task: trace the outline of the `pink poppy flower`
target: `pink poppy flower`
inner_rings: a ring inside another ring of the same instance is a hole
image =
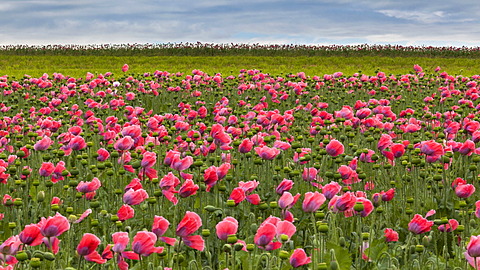
[[[216,225],[216,231],[217,237],[221,240],[226,241],[229,235],[232,235],[237,233],[238,227],[238,222],[235,218],[231,217],[226,217],[220,222]]]
[[[434,223],[433,221],[429,221],[425,218],[418,214],[416,214],[413,219],[412,219],[408,225],[408,230],[416,234],[421,234],[430,231]]]
[[[134,217],[134,213],[135,213],[133,208],[127,204],[123,204],[117,212],[117,215],[120,221],[124,221],[130,219]]]
[[[264,147],[255,147],[255,150],[258,155],[263,159],[267,160],[271,160],[275,159],[275,157],[279,155],[281,151],[279,149],[275,148],[271,148],[267,146],[262,146]]]
[[[85,233],[82,238],[76,249],[78,254],[83,257],[88,261],[95,262],[99,264],[104,264],[107,260],[102,258],[98,252],[96,250],[100,243],[100,239],[96,236],[90,233]]]
[[[134,236],[132,244],[132,249],[133,251],[141,256],[147,257],[153,253],[162,253],[164,249],[163,247],[156,247],[154,246],[157,240],[157,236],[152,232],[142,231],[140,231]]]
[[[303,265],[305,265],[311,263],[311,257],[308,257],[303,249],[299,248],[300,249],[295,249],[290,258],[290,263],[292,267],[297,268]]]
[[[94,177],[91,182],[86,182],[82,181],[77,185],[76,190],[79,192],[83,193],[87,193],[95,191],[101,186],[101,184],[100,180],[96,177]]]
[[[342,143],[337,140],[333,139],[327,144],[326,148],[327,154],[333,157],[335,157],[344,153],[344,147]]]
[[[137,205],[141,203],[146,199],[149,197],[147,192],[143,189],[133,190],[134,189],[130,189],[124,194],[123,198],[123,202],[126,204],[131,205]]]

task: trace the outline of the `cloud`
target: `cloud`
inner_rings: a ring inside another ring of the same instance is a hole
[[[379,10],[378,12],[387,16],[399,19],[412,21],[422,23],[428,24],[432,24],[444,21],[446,16],[445,12],[441,11],[435,11],[431,12],[423,11],[413,11],[393,10]]]
[[[480,35],[478,28],[480,15],[480,6],[475,4],[477,0],[464,0],[466,4],[461,5],[444,0],[437,1],[435,5],[411,0],[405,0],[400,3],[392,0],[379,1],[359,0],[353,2],[345,0],[271,0],[255,1],[205,0],[201,1],[179,0],[174,1],[156,0],[119,0],[115,1],[71,0],[56,1],[50,0],[4,0],[0,6],[2,30],[0,34],[0,44],[28,44],[32,45],[53,44],[81,44],[203,42],[215,43],[310,44],[355,44],[368,43],[423,44],[428,41],[437,44],[478,44]]]

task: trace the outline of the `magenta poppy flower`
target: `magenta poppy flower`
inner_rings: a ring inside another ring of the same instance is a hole
[[[249,139],[247,138],[242,141],[238,147],[238,151],[241,153],[247,153],[251,151],[253,147],[254,143]]]
[[[351,210],[355,204],[357,200],[356,196],[351,192],[347,192],[340,196],[335,196],[330,200],[329,205],[329,209],[333,204],[333,210],[336,211],[345,212],[343,211]]]
[[[300,248],[299,249],[295,249],[290,258],[290,263],[292,267],[297,268],[304,265],[311,263],[311,257],[308,257],[304,250]]]
[[[22,231],[19,235],[19,240],[24,244],[32,246],[36,246],[41,244],[42,242],[43,237],[41,233],[40,228],[38,224],[29,224],[31,225],[26,225]]]
[[[475,186],[471,184],[461,184],[463,185],[458,185],[455,189],[455,193],[458,197],[463,198],[467,198],[471,196],[475,191]]]
[[[333,157],[335,157],[344,153],[344,146],[342,143],[335,139],[333,139],[327,144],[326,148],[327,154]]]
[[[245,190],[240,187],[238,187],[233,189],[229,197],[229,200],[233,200],[234,201],[236,205],[240,203],[241,202],[246,199],[246,197]]]
[[[167,230],[170,224],[168,220],[161,216],[156,216],[155,215],[154,220],[152,227],[152,232],[156,234],[159,240],[173,246],[176,242],[177,241],[175,238],[165,237],[163,236]]]
[[[276,193],[280,195],[281,195],[285,192],[290,190],[293,187],[294,183],[292,180],[287,179],[283,179],[281,183],[276,187]]]
[[[42,151],[46,150],[53,144],[53,140],[49,137],[45,136],[34,144],[34,150],[38,151]]]
[[[283,209],[287,209],[292,207],[297,201],[301,194],[297,193],[294,197],[290,192],[284,192],[280,198],[279,197],[278,203],[279,207]]]
[[[146,168],[150,168],[154,166],[157,160],[157,156],[155,152],[154,152],[147,151],[142,154],[143,156],[141,163],[141,167]]]
[[[389,147],[393,144],[392,137],[390,135],[386,134],[382,134],[380,138],[378,143],[377,144],[377,149],[381,151],[382,151]]]
[[[178,195],[183,198],[189,197],[190,196],[195,195],[199,188],[200,187],[196,184],[194,184],[193,180],[189,179],[187,179],[178,191]]]
[[[474,236],[472,235],[469,242],[467,246],[467,251],[468,255],[475,258],[476,257],[480,257],[480,235],[478,236]]]
[[[40,227],[41,234],[45,237],[57,237],[64,233],[66,231],[70,229],[70,223],[69,223],[67,218],[63,216],[59,213],[58,212],[55,216],[46,218],[42,217],[39,223],[38,224]]]
[[[425,141],[420,143],[420,147],[421,153],[423,153],[428,156],[440,156],[444,154],[444,150],[443,146],[439,143],[438,143],[433,140],[428,140],[430,141]]]
[[[390,147],[391,152],[392,152],[394,157],[397,158],[398,158],[404,155],[405,151],[405,146],[403,144],[397,143],[399,144],[392,144]]]
[[[103,161],[107,160],[110,156],[110,154],[106,149],[102,148],[101,147],[98,151],[97,149],[97,155],[98,153],[97,160],[99,161]]]
[[[149,197],[147,192],[143,189],[134,190],[132,189],[128,189],[130,190],[126,191],[123,197],[123,201],[125,204],[132,205],[137,205],[143,202],[143,201]]]
[[[342,187],[337,182],[333,181],[323,186],[322,191],[326,198],[330,200],[331,199],[342,190]]]
[[[199,229],[202,225],[202,221],[200,217],[197,213],[193,212],[187,211],[184,217],[178,225],[176,231],[176,235],[181,237],[185,237],[192,234]]]
[[[395,242],[399,240],[399,236],[397,232],[390,228],[386,228],[384,231],[385,241],[388,242]]]
[[[254,242],[257,246],[265,248],[268,244],[270,244],[275,237],[276,235],[276,227],[274,224],[270,223],[262,223],[264,224],[260,225],[254,237]]]
[[[50,162],[43,162],[39,170],[39,172],[40,176],[44,177],[48,177],[49,176],[54,172],[55,168],[54,164]]]
[[[96,191],[101,185],[101,183],[97,177],[94,177],[91,182],[86,182],[82,181],[77,185],[76,189],[78,192],[85,193]]]
[[[302,206],[303,211],[307,213],[311,213],[317,211],[322,205],[326,200],[325,196],[317,191],[313,192],[309,192],[305,193],[305,197]]]
[[[118,139],[114,144],[114,149],[120,151],[124,151],[132,149],[134,147],[134,143],[135,143],[132,137],[128,136],[125,136],[125,137]]]
[[[457,220],[453,219],[449,219],[447,224],[443,224],[439,226],[438,225],[438,230],[442,232],[451,232],[457,229],[459,225],[459,222]]]
[[[134,141],[138,141],[137,140],[142,134],[142,130],[140,126],[138,125],[131,125],[123,128],[121,132],[121,135],[125,137],[128,136],[134,139]]]
[[[365,208],[361,211],[356,213],[358,214],[362,217],[366,217],[367,216],[373,212],[374,207],[373,203],[369,200],[363,197],[358,197],[357,200],[357,202],[361,202],[363,204],[363,208]]]
[[[416,234],[420,234],[425,233],[430,231],[434,223],[433,221],[429,221],[425,218],[418,214],[416,214],[413,219],[412,219],[408,225],[408,230]]]
[[[395,190],[396,189],[392,188],[386,191],[387,192],[381,191],[380,193],[382,201],[390,201],[394,198],[395,194]]]
[[[187,156],[183,158],[180,158],[180,155],[175,155],[172,160],[171,164],[170,165],[171,168],[178,171],[182,171],[188,169],[193,163],[193,159],[191,156]]]
[[[156,247],[154,246],[157,240],[157,236],[152,232],[142,231],[140,231],[134,236],[132,244],[132,249],[133,251],[141,256],[147,257],[153,253],[162,253],[164,249],[163,247]]]
[[[284,220],[282,221],[277,222],[276,227],[276,236],[279,241],[282,241],[282,235],[286,235],[289,241],[290,239],[296,231],[296,227],[292,222],[285,220]]]
[[[85,148],[87,146],[85,141],[83,137],[79,136],[74,136],[69,142],[68,147],[69,149],[76,150],[81,150]]]
[[[221,240],[226,241],[229,235],[232,235],[237,233],[238,227],[238,222],[235,218],[231,217],[226,217],[216,225],[216,231],[217,237]]]
[[[279,149],[275,148],[271,148],[267,146],[262,146],[264,147],[255,147],[255,150],[258,155],[263,159],[268,160],[273,160],[275,157],[279,155],[281,151]]]
[[[197,231],[202,225],[202,221],[199,215],[194,212],[187,211],[184,217],[177,227],[176,231],[176,235],[181,237],[185,245],[197,250],[202,251],[204,250],[205,246],[203,238],[199,235],[190,235]]]
[[[95,262],[99,264],[104,264],[107,260],[102,258],[98,252],[96,250],[98,246],[99,246],[101,242],[99,238],[96,236],[90,233],[85,233],[82,238],[76,249],[78,254],[83,257],[88,261]]]
[[[126,204],[125,204],[120,207],[121,208],[117,211],[117,215],[120,221],[124,221],[130,219],[134,217],[134,209],[130,206]]]
[[[315,168],[311,167],[309,168],[304,168],[302,175],[303,180],[306,181],[315,181],[317,176],[318,170]]]

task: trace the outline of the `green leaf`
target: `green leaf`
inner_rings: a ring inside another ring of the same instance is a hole
[[[328,254],[327,255],[325,259],[325,262],[329,265],[332,258],[331,259],[329,251],[333,249],[335,253],[335,256],[339,266],[339,269],[350,269],[350,268],[352,264],[352,260],[351,255],[347,249],[340,246],[335,243],[329,241],[328,243],[327,241],[327,250],[324,252]]]

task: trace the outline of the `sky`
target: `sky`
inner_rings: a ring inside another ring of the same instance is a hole
[[[478,0],[459,0],[455,1],[439,0],[351,0],[255,0],[117,0],[1,0],[0,5],[0,45],[97,44],[124,44],[129,43],[152,44],[198,42],[224,44],[230,43],[243,44],[351,45],[362,44],[389,44],[409,46],[462,46],[475,47],[480,46],[480,6]]]

